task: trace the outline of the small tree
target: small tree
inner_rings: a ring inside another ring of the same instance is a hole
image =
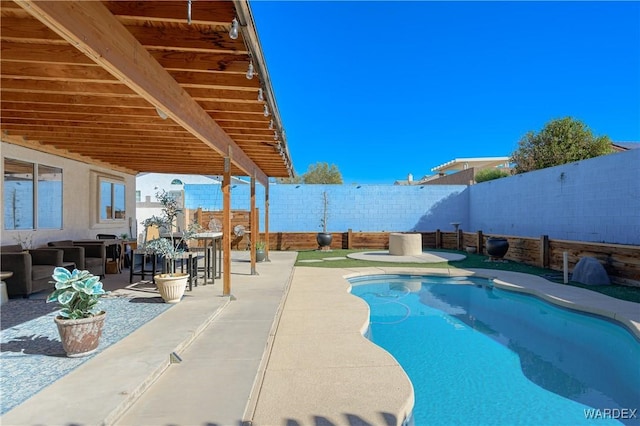
[[[186,241],[192,238],[200,229],[199,224],[195,223],[190,224],[187,229],[183,231],[177,241],[174,238],[174,230],[176,226],[175,222],[178,215],[182,210],[179,206],[177,200],[170,194],[164,190],[160,192],[156,193],[156,198],[162,205],[162,216],[153,216],[141,222],[145,228],[151,226],[157,226],[159,230],[165,229],[168,233],[167,238],[160,236],[146,243],[144,248],[161,255],[165,258],[169,273],[175,273],[175,264],[170,260],[177,260],[186,249]]]
[[[332,164],[330,167],[327,163],[321,163],[319,162],[314,165],[310,165],[306,173],[302,176],[304,184],[342,184],[343,180],[341,174],[336,165]]]
[[[549,121],[542,130],[537,134],[532,131],[528,132],[519,142],[518,149],[511,155],[511,161],[516,163],[515,173],[521,173],[568,163],[611,153],[611,141],[607,136],[595,137],[587,126],[579,120],[575,120],[570,117]]]
[[[327,233],[328,206],[329,202],[328,199],[328,195],[326,191],[325,190],[322,194],[323,198],[322,197],[323,203],[323,214],[320,221],[320,226],[323,230],[323,233]]]
[[[342,184],[343,182],[342,176],[337,166],[333,164],[330,166],[326,163],[319,162],[311,165],[310,164],[306,173],[290,178],[281,178],[276,181],[282,184],[298,184],[302,183],[307,184]]]

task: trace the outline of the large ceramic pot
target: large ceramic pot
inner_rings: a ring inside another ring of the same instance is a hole
[[[256,249],[256,261],[259,262],[263,262],[266,258],[266,253],[264,249]]]
[[[154,276],[155,283],[161,296],[165,303],[178,303],[184,294],[189,276],[189,274],[183,273],[173,273],[171,274],[159,274]]]
[[[491,237],[487,239],[487,253],[494,259],[499,259],[503,258],[506,254],[508,250],[509,246],[508,240],[505,238],[495,237]]]
[[[57,315],[54,319],[57,326],[64,350],[68,357],[80,357],[89,355],[96,351],[102,332],[106,313],[103,311],[98,314],[89,318],[75,319],[67,319]]]
[[[331,245],[332,239],[332,234],[323,232],[319,232],[316,239],[320,249],[326,249]]]

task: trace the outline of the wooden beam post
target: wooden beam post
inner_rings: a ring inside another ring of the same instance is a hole
[[[347,234],[347,249],[352,249],[353,247],[353,239],[352,230],[353,229],[349,228]]]
[[[269,222],[269,189],[270,187],[268,182],[265,186],[265,209],[264,213],[265,231],[265,261],[269,261]]]
[[[230,186],[231,180],[230,167],[230,158],[226,157],[224,160],[224,170],[222,186],[223,204],[223,225],[222,223],[223,237],[222,241],[223,247],[223,296],[231,296],[231,276],[230,272],[231,266],[231,211],[231,201]]]
[[[483,252],[484,241],[483,236],[483,232],[480,230],[477,231],[476,242],[476,250],[477,254],[482,254]]]
[[[540,266],[543,268],[549,268],[549,239],[548,235],[540,235]]]
[[[435,241],[435,248],[439,249],[442,248],[442,234],[439,228],[436,230]]]
[[[256,268],[256,254],[254,248],[259,239],[259,234],[257,222],[256,205],[256,181],[255,176],[251,176],[250,185],[250,248],[249,246],[250,253],[251,271],[251,275],[258,275]]]

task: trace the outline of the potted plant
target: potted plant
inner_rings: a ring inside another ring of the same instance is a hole
[[[320,227],[322,227],[323,231],[318,233],[316,239],[319,246],[320,250],[329,250],[332,240],[332,234],[328,233],[327,230],[328,206],[328,196],[326,191],[323,191],[322,195],[323,207],[323,214],[320,221]]]
[[[266,246],[265,242],[261,240],[260,240],[255,243],[256,256],[256,260],[257,262],[261,262],[265,260],[266,258],[265,246]]]
[[[162,259],[165,272],[154,276],[155,283],[161,296],[166,303],[178,303],[184,294],[189,277],[189,273],[175,272],[175,266],[176,260],[186,260],[184,253],[187,249],[187,241],[193,238],[199,227],[198,223],[191,224],[187,230],[178,233],[174,232],[176,228],[176,217],[181,210],[176,199],[164,190],[156,194],[156,198],[162,205],[162,216],[152,216],[141,223],[146,227],[154,225],[161,229],[168,230],[168,235],[161,235],[145,244],[144,249],[154,253]]]
[[[46,302],[58,302],[62,308],[54,319],[59,332],[64,350],[69,357],[79,357],[91,354],[97,349],[103,328],[106,312],[97,310],[99,298],[107,294],[97,276],[93,275],[89,271],[76,269],[72,272],[62,267],[56,267],[52,276],[55,289],[47,298]]]
[[[491,260],[501,260],[506,254],[509,248],[509,243],[507,239],[503,237],[489,237],[486,244],[486,248]]]

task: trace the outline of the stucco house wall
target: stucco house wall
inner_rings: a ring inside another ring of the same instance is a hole
[[[136,204],[135,199],[135,175],[113,171],[107,168],[100,167],[3,142],[1,146],[1,160],[2,176],[4,176],[4,159],[8,158],[62,168],[63,172],[63,222],[62,229],[17,230],[5,229],[4,214],[0,216],[1,244],[16,244],[19,239],[32,241],[32,247],[38,247],[44,245],[49,241],[63,239],[95,239],[97,233],[110,233],[118,235],[125,233],[130,233],[130,224],[135,225]],[[126,185],[125,204],[126,215],[123,221],[115,221],[111,223],[98,223],[98,176],[107,176],[121,181]],[[2,199],[4,203],[5,184],[2,178]]]

